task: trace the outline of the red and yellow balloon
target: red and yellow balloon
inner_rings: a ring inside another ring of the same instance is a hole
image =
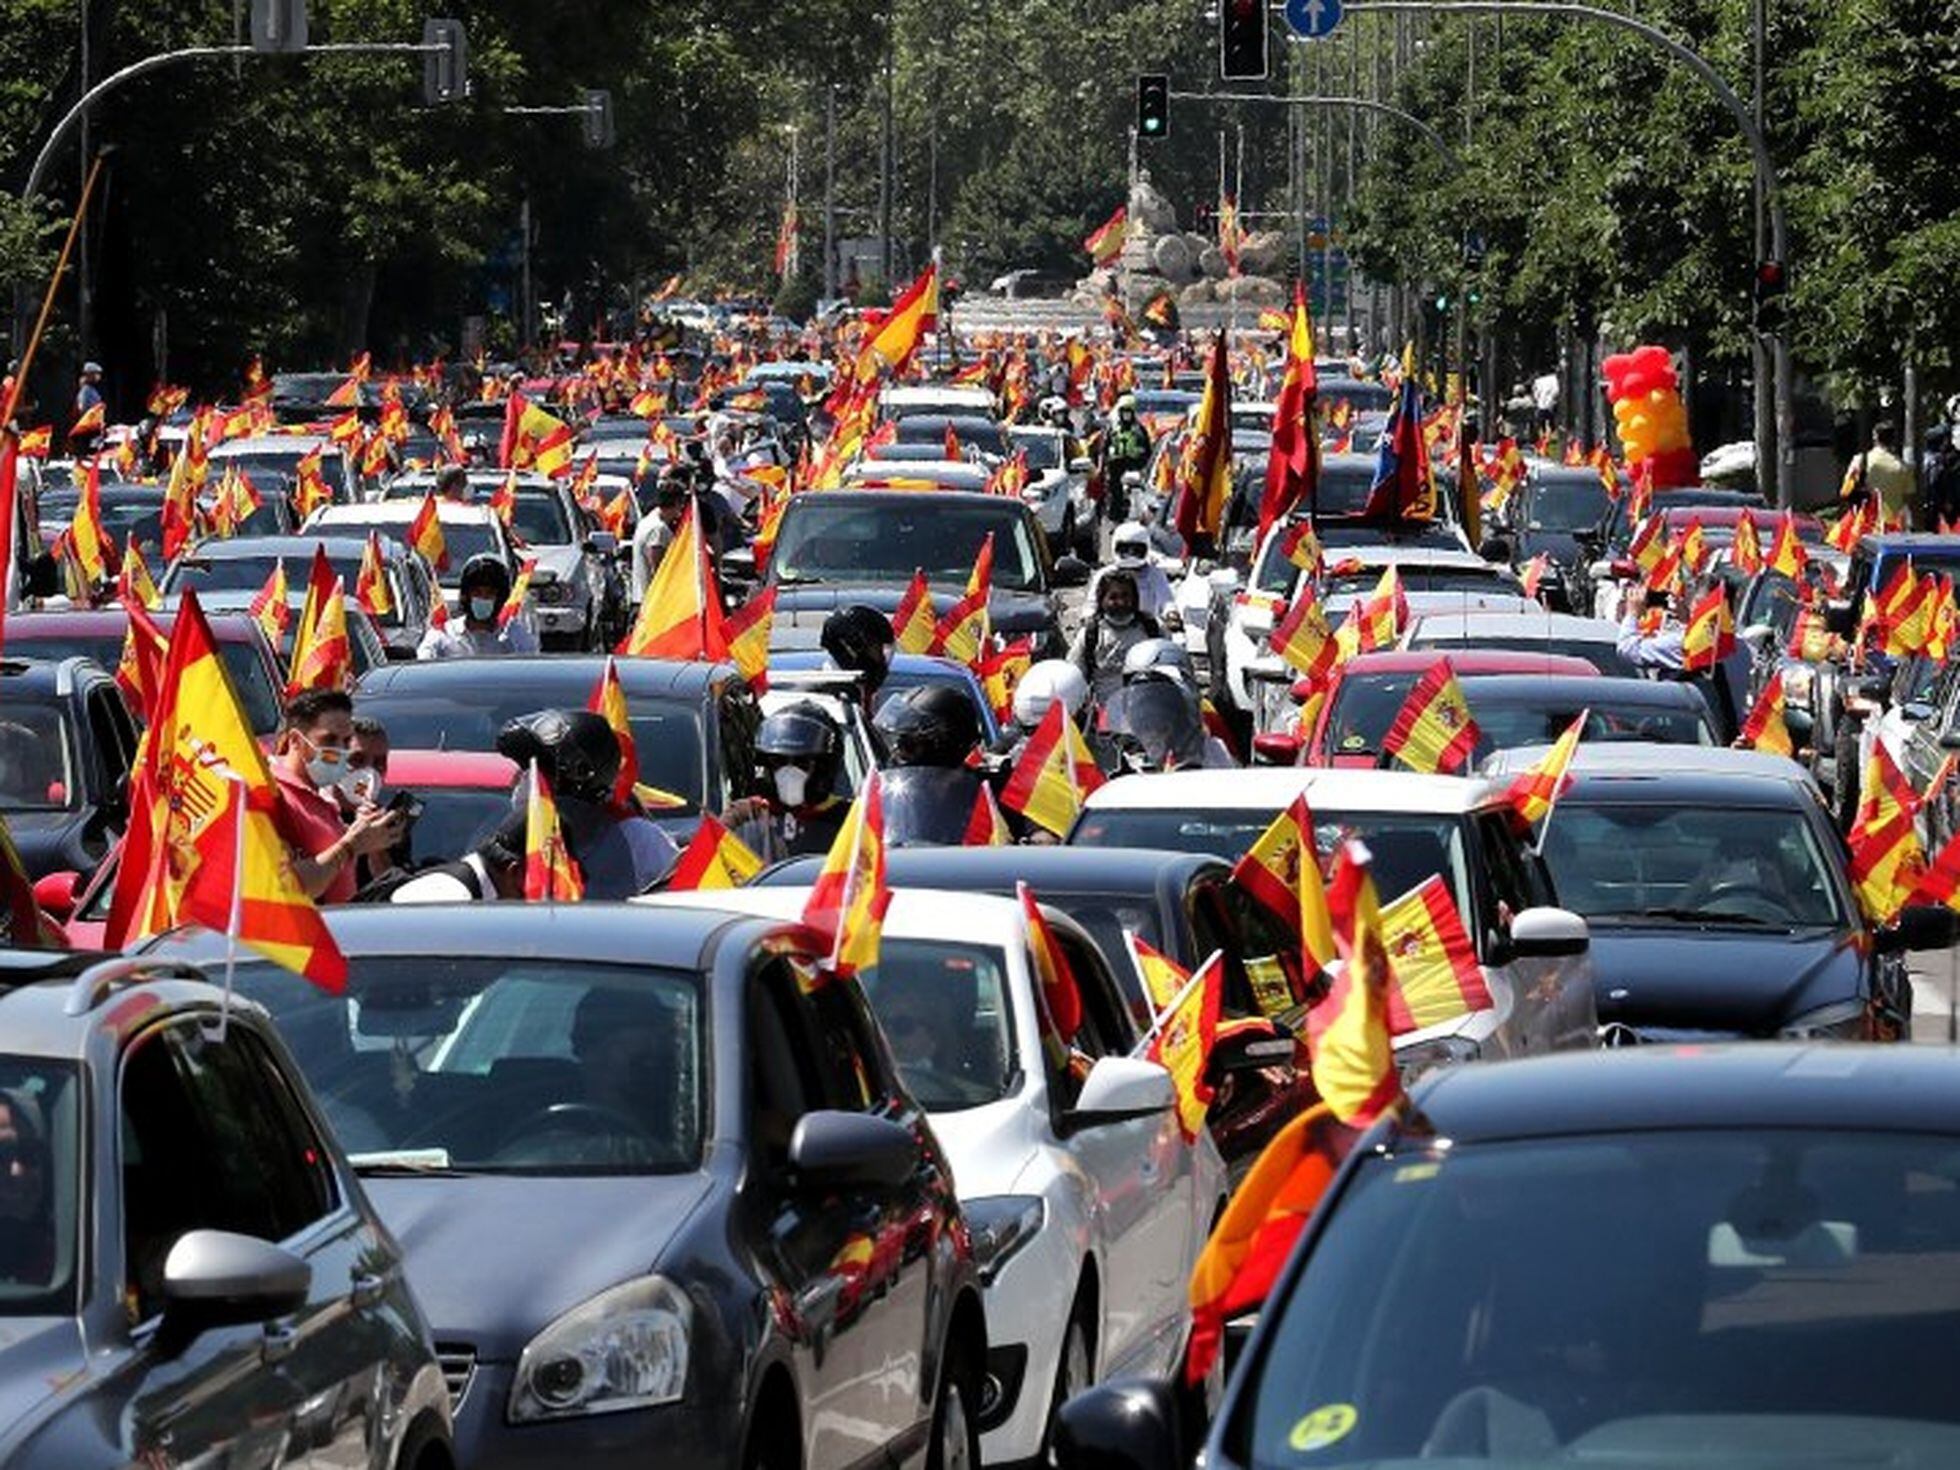
[[[1698,484],[1698,460],[1694,454],[1676,371],[1667,348],[1649,343],[1627,353],[1610,355],[1601,364],[1625,460],[1636,481],[1644,474],[1654,489]]]

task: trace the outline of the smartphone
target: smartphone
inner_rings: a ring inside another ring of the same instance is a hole
[[[405,823],[412,823],[419,818],[424,809],[424,802],[412,792],[405,790],[397,790],[386,805],[385,810],[392,813],[399,812],[403,814]]]

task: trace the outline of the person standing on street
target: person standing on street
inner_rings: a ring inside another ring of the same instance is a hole
[[[1876,496],[1884,525],[1910,529],[1916,485],[1913,470],[1900,458],[1898,425],[1892,419],[1881,419],[1875,424],[1870,445],[1850,463],[1845,482],[1853,496],[1862,491]]]

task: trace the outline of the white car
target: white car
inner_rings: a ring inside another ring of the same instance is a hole
[[[1548,611],[1534,604],[1511,612],[1466,612],[1447,608],[1414,612],[1401,644],[1406,648],[1476,648],[1570,655],[1591,661],[1602,674],[1631,677],[1639,671],[1618,652],[1620,625],[1607,620]]]
[[[1068,841],[1070,845],[1208,852],[1234,862],[1277,815],[1303,793],[1315,819],[1317,844],[1325,855],[1343,835],[1358,835],[1372,851],[1379,898],[1386,904],[1435,875],[1443,876],[1474,943],[1493,1006],[1396,1037],[1397,1062],[1407,1076],[1439,1063],[1512,1057],[1594,1045],[1597,1028],[1587,926],[1582,918],[1556,906],[1552,878],[1513,827],[1501,784],[1478,778],[1347,768],[1263,767],[1233,771],[1193,770],[1116,779],[1092,792]]]
[[[1068,460],[1068,436],[1058,429],[1039,425],[1006,427],[1010,450],[1026,452],[1029,480],[1021,495],[1035,511],[1055,556],[1075,553],[1083,541],[1081,529],[1093,525],[1095,509],[1085,496],[1086,473]]]
[[[984,387],[932,383],[886,388],[879,396],[879,411],[881,419],[892,420],[923,414],[963,416],[974,415],[991,419],[996,416],[997,408],[993,393]]]
[[[449,565],[434,571],[441,590],[453,596],[459,592],[462,569],[472,557],[483,552],[501,557],[514,576],[519,558],[502,524],[487,506],[437,501],[437,514],[444,538]],[[362,535],[371,527],[408,545],[408,528],[421,509],[420,498],[328,506],[315,511],[302,526],[302,532],[329,528],[345,534]]]
[[[1075,1048],[1089,1065],[1080,1082],[1045,1059],[1026,920],[1017,900],[904,888],[895,892],[883,926],[880,967],[865,977],[865,989],[909,1090],[924,1107],[951,1164],[982,1271],[990,1380],[981,1417],[983,1461],[992,1465],[1040,1457],[1053,1411],[1073,1392],[1106,1376],[1173,1372],[1188,1338],[1188,1274],[1228,1191],[1224,1166],[1206,1130],[1187,1143],[1174,1116],[1169,1073],[1131,1054],[1140,1041],[1133,1020],[1097,946],[1079,926],[1052,908],[1043,911],[1082,992],[1085,1020]],[[717,908],[781,918],[800,915],[808,889],[747,889],[654,895],[636,903]]]

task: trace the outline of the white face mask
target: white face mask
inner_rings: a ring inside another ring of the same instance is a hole
[[[471,597],[468,601],[469,619],[479,622],[488,622],[494,619],[499,605],[494,597]]]
[[[345,766],[345,752],[337,749],[326,749],[314,747],[312,756],[306,762],[307,776],[316,788],[324,792],[335,788],[343,777]]]
[[[1102,618],[1109,626],[1117,628],[1128,628],[1135,620],[1136,615],[1134,610],[1125,610],[1120,612],[1114,611],[1105,611]]]
[[[774,784],[779,799],[785,807],[796,808],[803,805],[807,793],[809,773],[801,768],[794,766],[783,766],[774,771]]]
[[[339,788],[343,796],[356,805],[376,800],[382,785],[380,774],[374,767],[364,767],[349,772],[339,781]]]

